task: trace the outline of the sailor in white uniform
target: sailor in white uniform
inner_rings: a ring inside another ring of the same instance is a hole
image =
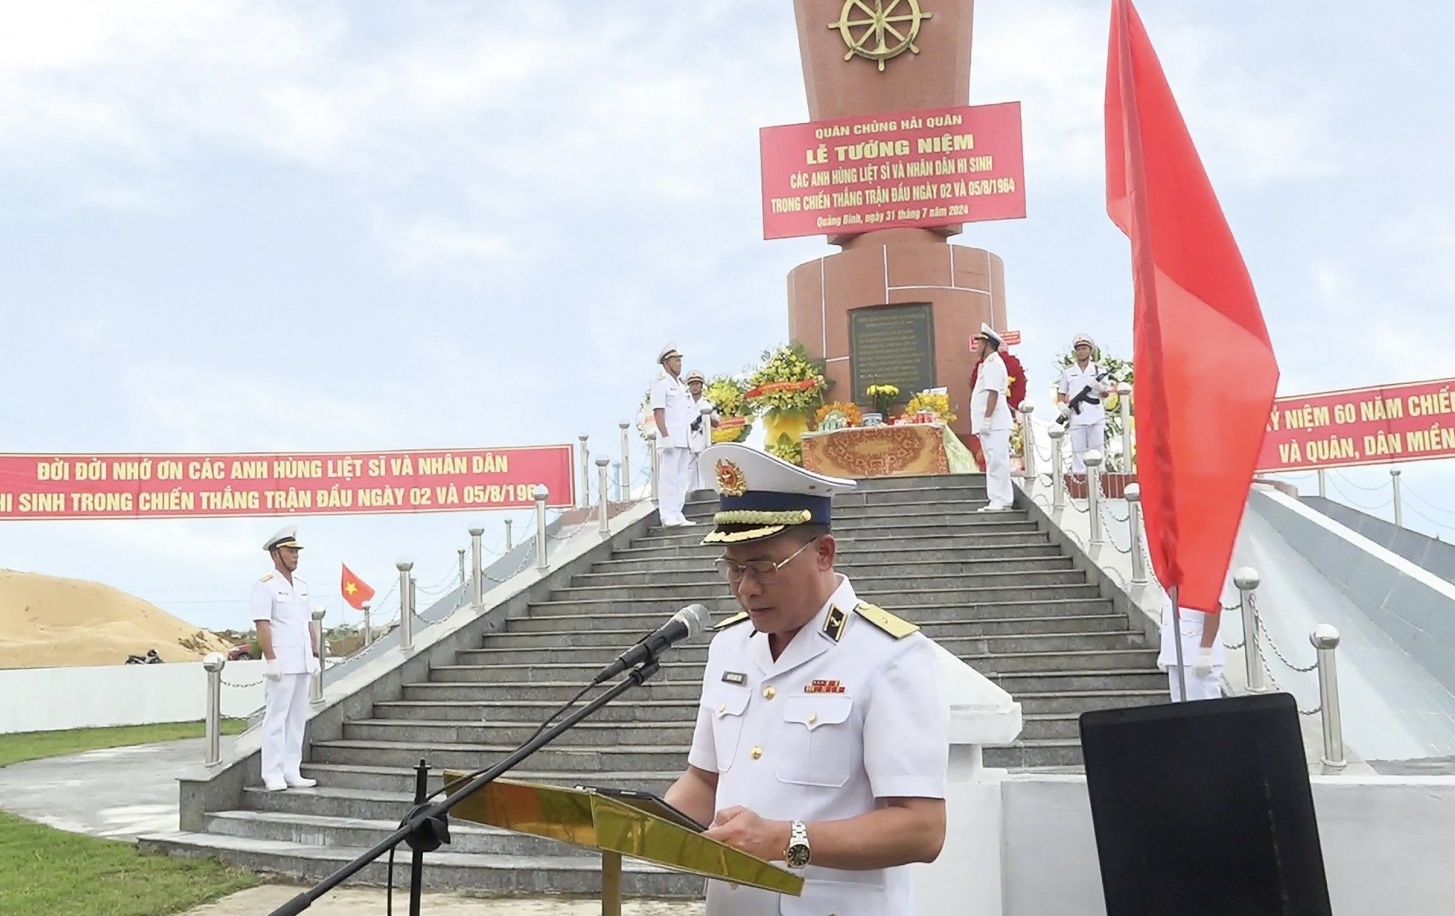
[[[848,578],[835,570],[836,543],[830,531],[831,495],[855,488],[855,482],[817,475],[741,444],[716,444],[701,457],[713,471],[720,500],[713,530],[703,541],[724,546],[718,567],[743,610],[714,627],[688,769],[667,792],[666,800],[710,827],[705,835],[800,872],[806,881],[799,897],[713,880],[707,883],[707,916],[912,916],[909,863],[935,861],[944,842],[949,719],[934,646],[913,624],[858,598]]]
[[[650,405],[657,436],[659,482],[658,487],[659,522],[666,527],[691,526],[682,511],[689,486],[689,474],[692,456],[689,435],[691,420],[691,398],[680,377],[683,356],[674,344],[669,344],[659,353],[658,362],[664,370],[650,385]]]
[[[1105,451],[1105,416],[1104,399],[1112,393],[1112,386],[1100,377],[1101,369],[1091,359],[1094,349],[1094,341],[1085,334],[1076,336],[1073,342],[1074,361],[1063,370],[1057,386],[1058,418],[1069,422],[1069,431],[1072,448],[1072,471],[1077,474],[1086,474],[1084,456],[1089,449]],[[1091,391],[1072,408],[1071,404],[1088,386]]]
[[[274,570],[258,579],[251,595],[251,614],[256,626],[260,646],[265,660],[265,709],[262,727],[261,772],[266,789],[273,791],[314,786],[317,781],[301,776],[302,744],[308,716],[310,677],[319,670],[306,583],[295,574],[301,548],[296,538],[297,527],[290,525],[280,530],[263,544],[274,563]]]
[[[1184,701],[1180,683],[1185,680],[1188,700],[1215,699],[1222,697],[1222,679],[1226,658],[1226,649],[1219,635],[1220,611],[1209,613],[1183,607],[1179,609],[1183,667],[1181,679],[1177,667],[1177,647],[1173,635],[1179,632],[1173,619],[1171,598],[1164,596],[1160,646],[1157,664],[1169,677],[1170,697],[1173,703]]]
[[[689,444],[690,454],[688,479],[688,492],[711,488],[711,482],[704,479],[701,473],[699,458],[704,449],[711,444],[712,430],[721,423],[715,404],[704,395],[705,378],[702,372],[695,370],[686,375],[686,382],[690,397],[691,422],[689,428]]]
[[[979,511],[1002,511],[1013,507],[1014,495],[1010,475],[1010,438],[1012,419],[1007,393],[1008,372],[999,352],[1004,338],[983,322],[976,337],[980,342],[981,359],[971,399],[970,424],[972,433],[979,438],[984,459],[988,504]]]

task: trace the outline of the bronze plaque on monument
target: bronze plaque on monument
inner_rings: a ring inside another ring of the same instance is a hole
[[[901,404],[921,390],[936,387],[932,307],[930,303],[914,303],[854,309],[850,311],[850,361],[853,377],[853,400],[859,404],[873,404],[865,391],[870,384],[891,384],[899,388]]]

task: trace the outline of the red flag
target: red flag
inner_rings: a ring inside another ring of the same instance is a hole
[[[1280,374],[1252,282],[1144,28],[1130,0],[1113,0],[1105,104],[1107,206],[1110,219],[1130,238],[1135,292],[1134,335],[1134,403],[1137,409],[1138,467],[1150,555],[1158,578],[1166,588],[1178,587],[1180,606],[1211,612],[1219,608],[1222,588]]]
[[[360,579],[344,564],[342,568],[341,589],[345,601],[357,610],[362,610],[363,604],[371,600],[375,594],[375,590],[367,585]]]

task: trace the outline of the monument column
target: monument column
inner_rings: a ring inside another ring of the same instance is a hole
[[[836,383],[831,398],[869,404],[863,389],[874,380],[899,384],[902,400],[924,387],[947,387],[957,416],[952,428],[963,438],[969,437],[969,378],[973,362],[968,340],[982,322],[1007,330],[1002,259],[982,249],[952,245],[946,239],[962,230],[959,224],[926,227],[902,226],[826,236],[841,251],[798,266],[788,276],[789,338],[803,344],[810,355],[827,360],[827,375]],[[968,105],[974,0],[795,0],[794,5],[810,119],[820,121]]]

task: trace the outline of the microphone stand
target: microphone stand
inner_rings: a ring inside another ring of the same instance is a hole
[[[295,916],[309,908],[313,903],[403,841],[407,842],[415,853],[411,870],[411,916],[417,916],[421,891],[423,854],[449,842],[447,814],[456,805],[470,797],[582,720],[632,688],[642,684],[659,670],[658,660],[653,657],[629,672],[627,677],[583,707],[521,746],[499,762],[438,802],[430,805],[416,803],[398,829],[311,889],[288,901],[272,912],[269,916]],[[423,797],[417,790],[416,799]]]

